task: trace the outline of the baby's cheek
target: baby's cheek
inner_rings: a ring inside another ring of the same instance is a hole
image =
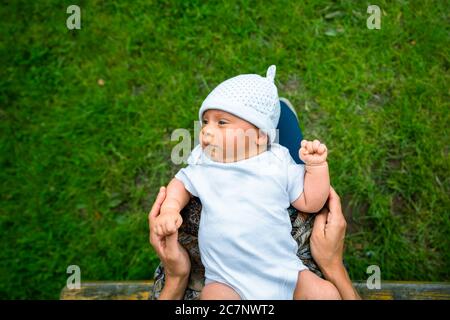
[[[225,134],[223,134],[221,138],[218,142],[220,147],[226,149],[224,148],[228,148],[234,144],[234,137],[229,133]]]

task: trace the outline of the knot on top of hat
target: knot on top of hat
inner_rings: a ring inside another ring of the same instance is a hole
[[[270,80],[273,84],[274,80],[276,73],[276,66],[274,65],[272,65],[267,69],[266,77],[269,81]]]

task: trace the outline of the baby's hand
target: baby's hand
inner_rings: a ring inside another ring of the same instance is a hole
[[[172,234],[176,232],[181,225],[183,220],[180,214],[179,210],[171,207],[166,207],[165,208],[163,204],[160,211],[160,215],[155,219],[154,227],[153,231],[159,236],[167,236]]]
[[[299,156],[302,161],[307,165],[321,165],[325,163],[327,158],[327,147],[318,140],[314,140],[313,142],[305,140],[301,140],[301,147],[299,151]]]

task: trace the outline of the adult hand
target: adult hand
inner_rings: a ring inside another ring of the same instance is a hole
[[[337,267],[342,265],[346,227],[346,222],[342,212],[340,199],[338,195],[331,186],[328,201],[328,208],[325,207],[315,218],[311,239],[311,252],[315,261],[326,276],[326,274],[329,270],[333,270]]]
[[[161,187],[148,216],[150,235],[150,242],[163,264],[166,277],[166,286],[174,284],[173,287],[174,291],[170,290],[168,297],[175,299],[175,291],[184,292],[191,267],[191,263],[187,251],[182,247],[178,241],[178,230],[174,233],[168,236],[159,236],[154,232],[151,231],[156,218],[159,214],[163,202],[166,197],[166,187]],[[167,293],[167,289],[163,292]],[[161,297],[164,295],[161,292]],[[179,289],[184,286],[181,290]]]
[[[328,201],[328,208],[324,208],[315,218],[314,224],[310,241],[311,252],[314,259],[323,273],[326,279],[333,283],[336,287],[344,300],[361,299],[358,293],[354,288],[346,270],[343,264],[343,257],[345,233],[347,225],[342,211],[340,199],[338,195],[331,186]]]

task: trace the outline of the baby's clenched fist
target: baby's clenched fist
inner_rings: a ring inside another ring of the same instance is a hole
[[[161,206],[160,214],[155,220],[153,231],[156,235],[161,236],[167,236],[172,234],[176,232],[182,224],[183,220],[178,210],[173,208]]]
[[[325,163],[327,158],[327,147],[318,140],[311,141],[305,140],[301,140],[301,147],[299,151],[299,156],[302,161],[307,165],[321,165]]]

